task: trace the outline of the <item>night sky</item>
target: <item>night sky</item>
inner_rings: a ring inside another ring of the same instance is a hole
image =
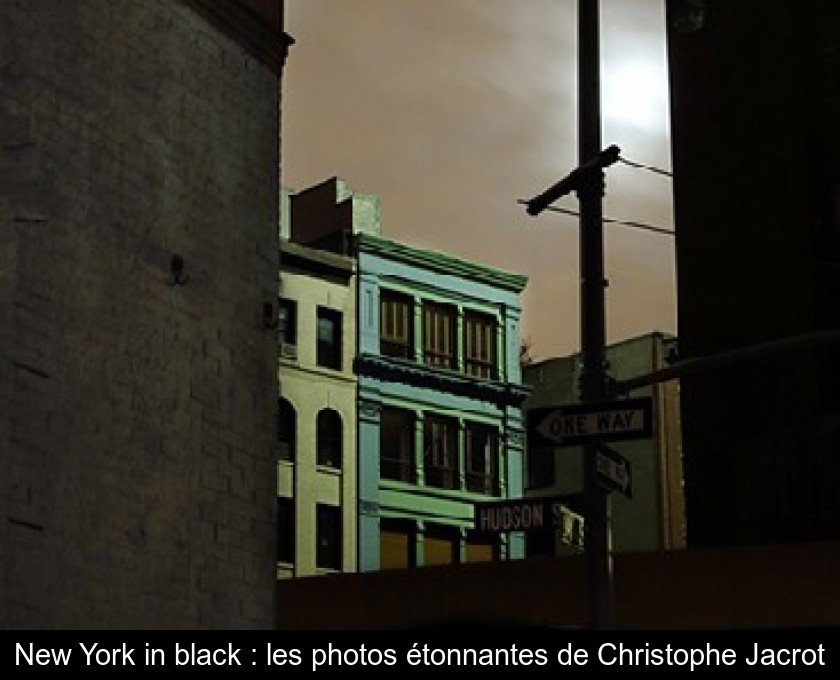
[[[578,218],[552,211],[530,218],[518,201],[534,196],[577,166],[577,1],[566,0],[287,0],[286,30],[294,39],[284,73],[282,116],[283,183],[300,190],[335,175],[345,179],[352,191],[380,196],[384,236],[529,276],[521,329],[536,360],[580,350]],[[619,146],[624,159],[660,170],[671,170],[663,0],[602,0],[601,27],[602,144]],[[610,343],[654,330],[676,333],[674,237],[647,230],[607,224],[605,228],[607,339]],[[604,217],[669,229],[673,227],[670,177],[620,162],[608,168]],[[570,194],[554,206],[577,211],[578,199]]]

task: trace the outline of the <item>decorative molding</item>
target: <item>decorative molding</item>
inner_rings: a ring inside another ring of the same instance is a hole
[[[401,359],[370,354],[361,354],[354,360],[354,370],[359,375],[389,382],[398,382],[404,384],[477,399],[505,406],[519,407],[531,392],[531,387],[526,385],[474,378],[467,375],[432,367]]]
[[[463,277],[518,293],[523,292],[528,280],[528,276],[508,272],[458,258],[441,252],[421,249],[372,235],[361,233],[356,235],[356,247],[358,251],[384,256],[392,260],[426,268],[440,273]]]
[[[358,402],[358,412],[359,416],[366,417],[372,419],[377,419],[381,416],[382,405],[381,403],[361,398]]]
[[[507,440],[510,445],[514,445],[521,448],[525,446],[525,436],[523,432],[518,431],[516,432],[507,432]]]

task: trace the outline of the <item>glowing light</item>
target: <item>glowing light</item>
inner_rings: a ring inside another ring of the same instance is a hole
[[[614,65],[607,65],[602,76],[602,115],[606,121],[653,131],[661,131],[667,104],[667,89],[666,74],[652,61],[646,60],[624,61]]]

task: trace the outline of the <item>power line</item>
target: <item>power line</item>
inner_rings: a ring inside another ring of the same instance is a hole
[[[640,222],[619,220],[605,217],[602,222],[623,226],[627,226],[670,236],[676,235],[673,230],[659,227]],[[557,212],[569,215],[576,216],[580,215],[579,211],[553,206],[547,206],[545,209],[553,212]],[[518,203],[527,205],[528,201],[519,199]]]
[[[672,172],[658,168],[654,166],[647,165],[633,161],[627,159],[619,156],[617,160],[631,167],[643,169],[668,177],[672,177]]]

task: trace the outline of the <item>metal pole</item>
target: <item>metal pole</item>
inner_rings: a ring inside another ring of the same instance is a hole
[[[586,173],[577,190],[580,208],[581,334],[582,378],[581,402],[599,402],[607,396],[605,374],[605,281],[603,271],[603,221],[602,216],[603,170]],[[586,518],[585,553],[589,610],[589,628],[610,629],[614,628],[613,595],[613,577],[609,495],[596,481],[596,448],[587,444],[584,448],[584,474],[586,501]],[[601,151],[599,8],[598,0],[578,0],[578,30],[579,164],[583,165]]]

